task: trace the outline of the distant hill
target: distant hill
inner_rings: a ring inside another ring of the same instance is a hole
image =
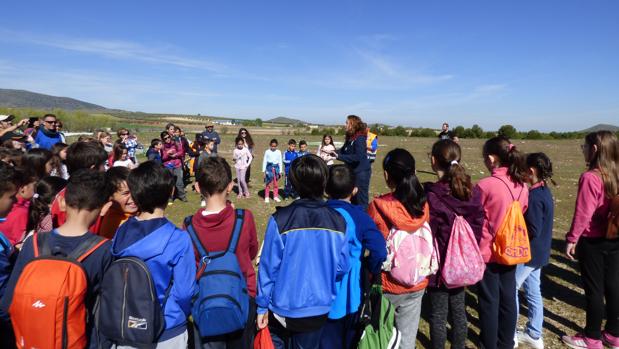
[[[23,90],[5,89],[0,89],[0,107],[21,108],[50,109],[80,110],[103,111],[108,109],[105,107],[71,98],[65,97],[60,97],[42,94]]]
[[[267,122],[281,124],[301,124],[305,125],[308,123],[307,122],[300,120],[291,118],[283,117],[278,117],[265,121]]]
[[[587,133],[592,132],[596,132],[602,130],[607,130],[613,132],[618,132],[619,130],[619,126],[610,125],[606,124],[598,124],[596,125],[581,131],[579,132]]]

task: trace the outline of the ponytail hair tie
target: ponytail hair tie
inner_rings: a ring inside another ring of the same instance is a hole
[[[509,151],[512,151],[515,147],[515,145],[510,143],[509,146]]]
[[[450,164],[453,165],[458,165],[459,164],[457,160],[452,160]]]
[[[38,193],[34,193],[33,197],[31,198],[35,199],[39,198],[39,194]]]

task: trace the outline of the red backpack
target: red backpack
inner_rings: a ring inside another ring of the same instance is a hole
[[[17,348],[39,348],[44,349],[85,348],[87,344],[86,321],[87,312],[85,304],[88,282],[87,275],[80,263],[99,247],[108,240],[101,237],[89,234],[89,238],[76,247],[68,256],[61,256],[53,255],[47,240],[50,233],[33,234],[34,259],[27,263],[22,272],[15,287],[13,298],[9,311],[15,334]]]

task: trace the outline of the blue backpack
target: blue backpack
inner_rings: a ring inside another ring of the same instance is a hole
[[[244,329],[249,315],[249,297],[245,278],[241,270],[235,253],[243,226],[244,210],[237,209],[233,231],[226,250],[217,252],[209,251],[205,248],[199,239],[191,223],[191,215],[185,219],[185,225],[200,256],[200,266],[197,273],[198,293],[193,297],[192,314],[193,320],[201,336],[206,337],[221,335],[238,331]]]

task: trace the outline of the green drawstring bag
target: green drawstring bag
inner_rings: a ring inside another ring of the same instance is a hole
[[[360,349],[397,349],[400,343],[401,335],[395,326],[394,313],[394,308],[387,298],[383,296],[382,285],[372,285],[361,309],[359,323],[360,323],[361,331],[358,347]]]

